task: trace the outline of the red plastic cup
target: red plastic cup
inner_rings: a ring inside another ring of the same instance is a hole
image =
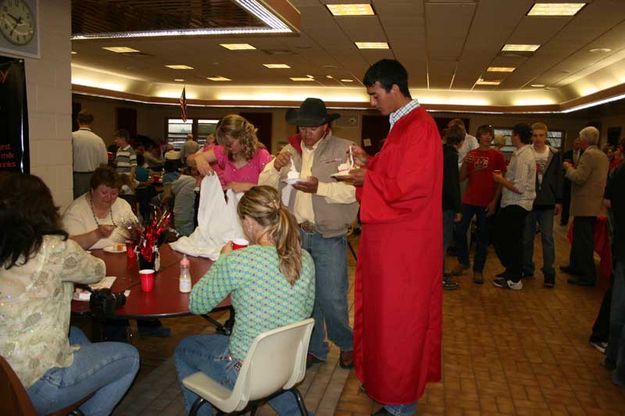
[[[153,290],[154,284],[154,275],[155,271],[152,269],[143,269],[139,271],[141,283],[141,288],[143,292],[150,292]]]
[[[126,241],[126,248],[127,258],[133,260],[131,259],[136,259],[136,254],[135,247],[131,241]]]
[[[233,250],[236,250],[245,248],[249,246],[249,244],[248,240],[244,239],[235,239],[232,241],[233,245]]]

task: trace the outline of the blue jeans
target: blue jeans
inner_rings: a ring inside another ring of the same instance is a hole
[[[444,210],[443,213],[443,266],[443,271],[445,274],[445,261],[449,244],[453,237],[454,221],[454,217],[455,213],[454,210]]]
[[[412,416],[416,414],[417,406],[417,402],[409,404],[393,405],[384,405],[385,409],[389,411],[392,415],[397,416]]]
[[[460,263],[465,266],[469,266],[469,250],[466,235],[472,219],[475,215],[477,223],[477,234],[476,249],[473,267],[473,271],[482,272],[486,261],[489,238],[488,218],[486,215],[486,208],[478,206],[466,204],[462,204],[462,220],[457,226],[455,232],[455,236],[457,252],[457,256]]]
[[[522,271],[525,276],[534,276],[535,266],[533,261],[534,241],[537,223],[540,227],[543,257],[543,275],[546,281],[554,281],[555,277],[554,263],[555,257],[555,249],[553,235],[553,225],[554,211],[552,207],[551,209],[536,209],[532,211],[526,216],[523,234],[523,262]]]
[[[230,358],[229,347],[229,337],[220,335],[199,335],[184,338],[177,347],[174,356],[178,377],[183,395],[186,414],[190,411],[192,405],[198,396],[182,385],[182,380],[186,377],[197,372],[201,371],[229,389],[233,388],[238,377],[238,370],[235,362]],[[294,395],[289,392],[285,392],[269,400],[269,404],[279,415],[288,416],[301,414]],[[205,403],[197,413],[201,416],[209,416],[213,414],[213,407]]]
[[[348,276],[346,250],[347,241],[345,236],[325,238],[317,232],[309,233],[301,231],[302,247],[310,253],[314,261],[315,266],[316,288],[315,302],[313,316],[315,323],[310,342],[309,352],[319,359],[326,360],[328,352],[328,346],[325,341],[327,328],[328,338],[332,341],[343,351],[353,351],[353,337],[352,330],[349,324],[347,299],[348,283]]]
[[[50,414],[80,400],[90,393],[95,392],[94,396],[82,405],[80,409],[85,415],[94,416],[104,416],[110,414],[129,388],[139,369],[139,353],[133,346],[123,343],[104,342],[100,343],[91,343],[79,328],[71,327],[69,336],[70,344],[78,344],[82,347],[73,353],[74,358],[71,366],[66,368],[53,368],[47,371],[40,379],[27,389],[28,394],[38,414]]]
[[[606,360],[608,363],[615,364],[616,368],[613,375],[613,380],[618,384],[625,385],[625,288],[625,262],[621,260],[616,260],[613,272],[614,276],[614,281],[612,291],[609,337],[608,346],[606,350]]]

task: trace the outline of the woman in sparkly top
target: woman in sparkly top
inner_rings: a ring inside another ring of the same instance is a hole
[[[124,231],[120,226],[130,220],[137,220],[129,204],[118,196],[121,185],[120,176],[110,167],[101,167],[96,169],[91,178],[90,185],[90,191],[74,200],[63,215],[63,226],[71,238],[85,249],[95,249],[107,247],[114,243],[123,243],[125,239]]]
[[[92,397],[79,408],[84,414],[104,416],[110,414],[131,384],[139,368],[138,351],[129,344],[109,343],[91,343],[79,329],[70,326],[70,308],[74,283],[94,283],[105,275],[104,261],[88,254],[61,229],[59,213],[53,202],[50,191],[41,179],[35,176],[18,173],[0,174],[0,355],[7,360],[27,391],[38,415],[53,413],[93,393]]]

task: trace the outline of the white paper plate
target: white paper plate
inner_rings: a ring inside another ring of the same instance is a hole
[[[301,178],[287,178],[282,181],[288,184],[293,185],[301,180],[299,179]]]
[[[334,178],[342,178],[342,179],[346,178],[350,178],[352,176],[348,173],[350,172],[341,172],[330,175],[330,176]]]
[[[126,252],[126,248],[124,244],[118,243],[119,244],[114,244],[110,246],[103,248],[103,251],[110,253],[122,253]]]

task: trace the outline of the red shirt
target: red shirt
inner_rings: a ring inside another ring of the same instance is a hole
[[[475,149],[469,152],[465,158],[464,162],[466,165],[467,171],[468,185],[463,196],[463,204],[485,207],[491,202],[495,195],[496,185],[492,177],[493,170],[500,170],[502,174],[506,172],[506,164],[505,159],[502,153],[495,149],[490,148],[486,150]]]

